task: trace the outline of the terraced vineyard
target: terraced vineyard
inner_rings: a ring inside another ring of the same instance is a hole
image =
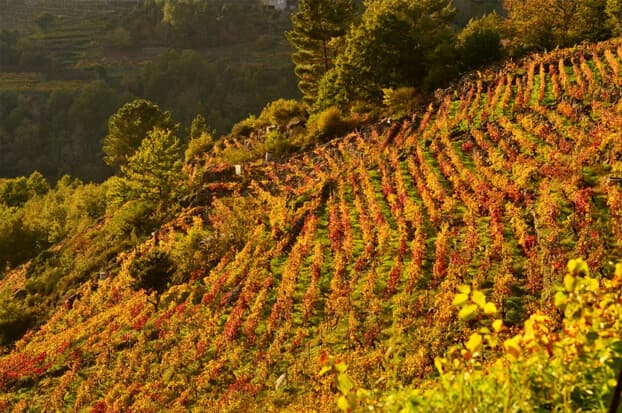
[[[511,335],[528,315],[538,310],[555,317],[551,286],[562,278],[568,258],[583,257],[597,275],[612,275],[614,262],[622,256],[622,189],[615,178],[622,176],[622,72],[622,44],[618,41],[538,56],[498,72],[467,80],[420,114],[368,132],[355,133],[280,163],[246,167],[242,178],[223,178],[214,165],[199,197],[204,202],[161,229],[144,245],[118,257],[119,275],[87,283],[38,330],[21,339],[10,353],[0,358],[0,387],[3,406],[66,410],[121,411],[202,410],[223,411],[335,409],[332,378],[318,376],[320,360],[329,354],[341,357],[349,366],[349,374],[364,386],[396,388],[432,374],[434,358],[443,354],[449,344],[466,338],[474,326],[459,320],[451,303],[460,283],[483,289],[499,309]],[[167,251],[192,272],[192,281],[174,286],[163,294],[157,311],[148,295],[131,290],[133,263],[157,250]],[[240,249],[216,253],[219,244],[236,237],[243,239]],[[16,291],[23,279],[16,276],[4,280]]]
[[[15,30],[34,33],[28,37],[28,42],[36,48],[52,54],[57,61],[62,63],[65,67],[71,69],[84,59],[88,59],[95,49],[100,46],[96,43],[111,30],[112,24],[122,16],[130,12],[134,6],[135,2],[119,1],[114,2],[65,0],[61,1],[39,1],[35,0],[18,3],[13,3],[3,6],[4,10],[0,17],[0,29]],[[35,17],[44,13],[48,13],[54,16],[54,22],[51,28],[43,32],[35,30]]]

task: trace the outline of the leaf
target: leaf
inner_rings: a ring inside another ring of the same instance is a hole
[[[489,302],[485,304],[483,310],[484,310],[484,314],[491,315],[493,315],[497,313],[497,309],[494,303],[490,302]]]
[[[569,274],[568,274],[566,275],[565,276],[563,282],[565,289],[568,292],[572,292],[574,289],[575,277]]]
[[[438,357],[435,357],[434,362],[434,364],[438,372],[442,375],[443,373],[443,359]]]
[[[497,319],[493,321],[492,325],[493,329],[495,332],[499,332],[503,327],[503,322],[501,319]]]
[[[320,376],[322,376],[328,372],[332,370],[332,366],[325,366],[320,370],[319,375]]]
[[[470,286],[466,285],[461,285],[457,287],[457,289],[460,293],[468,295],[471,291],[471,290]]]
[[[350,391],[354,386],[354,384],[347,374],[341,373],[339,375],[337,379],[338,387],[342,394],[348,394]]]
[[[568,301],[567,297],[565,293],[561,291],[559,291],[555,294],[554,299],[554,303],[555,307],[560,308],[562,308]]]
[[[472,353],[476,353],[481,347],[482,343],[482,336],[479,334],[475,333],[470,336],[470,337],[468,341],[465,346],[466,346],[468,350]]]
[[[484,307],[486,303],[486,297],[481,291],[477,290],[473,292],[472,297],[473,302],[477,304],[480,308],[484,309]]]
[[[336,364],[335,367],[339,373],[342,373],[346,371],[347,369],[347,365],[343,361]]]
[[[469,297],[468,294],[457,294],[454,298],[452,305],[458,307],[460,307],[467,303],[469,301]]]
[[[521,352],[521,348],[519,344],[519,339],[521,339],[517,336],[510,339],[505,340],[504,345],[507,354],[511,356],[513,358],[518,358]]]
[[[337,405],[340,410],[347,412],[350,410],[350,405],[346,397],[342,395],[338,399]]]
[[[462,308],[458,314],[459,319],[467,321],[472,319],[476,317],[478,312],[478,306],[475,304],[471,304]]]

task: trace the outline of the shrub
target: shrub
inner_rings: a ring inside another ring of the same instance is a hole
[[[306,108],[304,104],[292,99],[279,99],[268,104],[261,112],[259,119],[268,123],[268,124],[275,125],[284,130],[293,118],[306,119],[308,116]]]
[[[197,138],[193,138],[189,141],[186,149],[184,155],[185,162],[189,162],[204,153],[209,151],[214,146],[214,142],[213,138],[211,134],[207,132],[202,132]]]
[[[423,103],[423,98],[414,87],[402,87],[395,89],[383,89],[383,103],[387,109],[389,116],[396,118],[401,118],[414,112],[418,106]]]
[[[253,115],[250,116],[243,120],[237,123],[232,127],[231,134],[234,138],[248,137],[251,135],[252,131],[259,127],[257,118]]]
[[[477,19],[471,19],[467,25],[458,36],[458,52],[463,70],[474,68],[494,61],[502,58],[501,33],[501,19],[494,11]]]
[[[129,270],[130,274],[134,279],[133,288],[138,289],[143,289],[149,294],[156,292],[156,307],[159,300],[159,295],[166,290],[173,274],[176,272],[176,265],[170,257],[168,253],[160,249],[156,248],[142,256],[135,258],[130,265]]]
[[[309,134],[315,138],[313,139],[325,141],[338,136],[343,135],[353,128],[353,122],[343,117],[342,113],[339,108],[333,106],[324,110],[318,114],[311,117],[307,125]]]

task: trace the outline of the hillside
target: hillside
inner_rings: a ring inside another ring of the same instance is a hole
[[[349,375],[362,386],[391,390],[416,384],[434,374],[434,360],[479,327],[458,318],[452,302],[461,283],[482,290],[502,315],[507,337],[520,331],[529,315],[539,312],[560,320],[553,303],[553,285],[562,282],[568,259],[582,257],[599,279],[611,277],[622,254],[622,188],[617,178],[622,176],[622,40],[614,41],[534,56],[494,72],[474,73],[443,93],[423,112],[368,128],[291,157],[280,163],[246,164],[241,177],[236,177],[229,165],[213,165],[211,155],[205,154],[205,172],[198,166],[187,174],[198,189],[190,206],[144,242],[110,258],[103,247],[97,249],[108,269],[99,274],[93,266],[79,289],[69,297],[55,297],[56,309],[45,323],[24,336],[0,356],[0,405],[7,411],[331,411],[337,409],[333,377],[317,375],[328,354],[347,362]],[[186,274],[158,297],[132,287],[138,274],[170,274]],[[40,260],[10,273],[0,283],[0,289],[18,301],[28,278],[35,278]],[[80,241],[71,240],[49,250],[70,248],[75,261],[94,252],[85,247],[97,229],[86,228]]]

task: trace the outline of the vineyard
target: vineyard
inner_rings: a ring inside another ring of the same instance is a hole
[[[117,257],[118,270],[87,282],[43,326],[22,338],[9,353],[0,356],[0,405],[8,411],[48,410],[79,411],[276,411],[336,411],[333,378],[317,375],[326,356],[335,356],[347,363],[349,376],[363,387],[390,389],[414,385],[436,373],[434,359],[443,356],[449,346],[467,339],[476,326],[459,318],[453,302],[461,284],[483,291],[498,310],[508,337],[520,331],[526,318],[538,311],[557,321],[553,286],[563,281],[568,259],[582,257],[597,278],[610,278],[622,253],[622,139],[622,42],[615,41],[539,55],[504,67],[498,72],[475,73],[444,93],[422,113],[354,133],[280,162],[245,166],[242,177],[221,173],[228,168],[205,159],[208,173],[188,176],[201,183],[197,205],[154,233],[149,241]],[[191,280],[171,287],[155,302],[149,294],[130,288],[139,259],[153,257],[159,251],[165,251],[192,274]],[[24,278],[17,273],[0,282],[0,289],[20,290]],[[228,250],[218,249],[220,244],[239,246]]]

